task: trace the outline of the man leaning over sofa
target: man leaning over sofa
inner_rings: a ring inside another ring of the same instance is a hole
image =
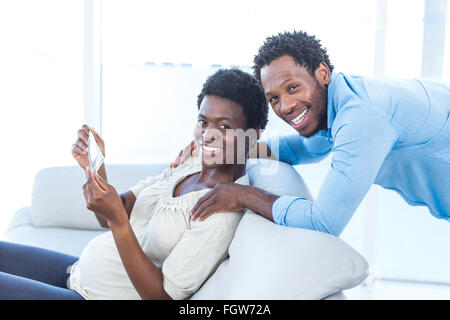
[[[202,220],[215,213],[246,207],[280,225],[316,230],[339,236],[373,183],[398,192],[409,205],[425,205],[433,216],[450,221],[450,199],[448,192],[450,177],[450,89],[448,84],[419,80],[374,79],[334,72],[326,50],[315,37],[303,32],[285,32],[267,38],[254,59],[254,74],[262,86],[267,100],[277,115],[291,126],[297,133],[291,135],[277,137],[279,144],[274,143],[273,139],[258,144],[258,153],[271,154],[263,150],[278,144],[280,150],[271,150],[280,160],[294,165],[317,162],[333,151],[331,167],[315,201],[293,196],[276,196],[253,186],[241,186],[234,184],[220,184],[198,200],[191,213],[192,219]],[[190,144],[171,165],[182,163],[191,153],[194,145]]]

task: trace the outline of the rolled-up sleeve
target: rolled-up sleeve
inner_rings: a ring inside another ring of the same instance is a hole
[[[276,200],[272,208],[273,218],[277,224],[294,227],[304,228],[321,231],[339,236],[356,210],[373,183],[386,156],[391,150],[397,139],[397,133],[386,118],[368,106],[345,106],[337,115],[333,125],[332,132],[334,139],[333,154],[330,169],[322,185],[316,200],[312,201],[303,198],[283,196]]]
[[[191,228],[186,231],[180,240],[164,262],[162,268],[164,290],[170,295],[172,299],[179,300],[188,298],[195,293],[220,264],[228,255],[228,248],[233,238],[236,229],[242,215],[242,212],[231,212],[227,213],[217,213],[202,221],[191,221]]]

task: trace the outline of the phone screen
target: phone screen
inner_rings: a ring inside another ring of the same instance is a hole
[[[91,168],[93,172],[97,172],[99,168],[100,168],[104,161],[104,157],[92,133],[92,132],[89,133],[88,142],[88,154],[90,165]]]

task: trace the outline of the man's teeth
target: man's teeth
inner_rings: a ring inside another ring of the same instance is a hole
[[[309,109],[305,109],[302,113],[291,121],[293,124],[297,125],[301,123],[305,115],[307,114],[308,110]]]

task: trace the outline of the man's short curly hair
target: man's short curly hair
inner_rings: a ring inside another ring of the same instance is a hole
[[[301,66],[305,67],[313,77],[315,71],[321,62],[325,62],[330,70],[333,71],[333,66],[330,62],[326,49],[322,47],[319,40],[303,31],[294,31],[292,32],[288,32],[280,33],[274,36],[268,37],[264,43],[259,49],[258,53],[254,58],[254,63],[253,68],[255,77],[261,82],[260,74],[261,68],[269,64],[276,59],[286,55],[291,57]]]
[[[268,120],[268,105],[263,91],[258,81],[251,75],[243,71],[235,68],[229,69],[220,69],[207,78],[198,97],[197,104],[199,109],[204,97],[208,95],[216,96],[230,100],[240,105],[246,118],[247,125],[247,129],[264,129]]]

